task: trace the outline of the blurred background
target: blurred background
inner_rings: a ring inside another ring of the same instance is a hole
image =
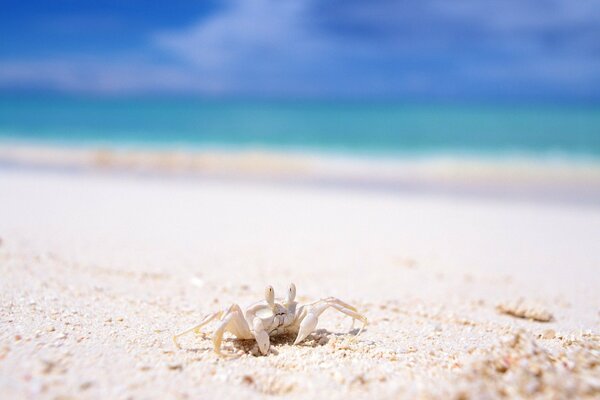
[[[552,174],[577,166],[577,179],[584,181],[583,188],[597,183],[596,167],[600,152],[600,1],[537,0],[481,1],[373,1],[251,0],[150,2],[144,1],[4,1],[0,20],[0,144],[6,147],[1,156],[4,163],[14,162],[14,145],[99,146],[112,149],[127,148],[230,151],[253,150],[359,157],[371,164],[379,160],[470,160],[472,169],[492,160],[501,170],[516,159],[523,165],[553,165]],[[509,171],[508,178],[519,175],[521,167]],[[382,173],[370,171],[373,179]]]

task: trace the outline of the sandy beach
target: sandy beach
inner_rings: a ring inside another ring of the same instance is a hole
[[[264,398],[265,394],[280,398],[354,399],[359,398],[598,398],[600,394],[600,209],[595,202],[558,202],[413,190],[377,191],[342,185],[281,184],[277,182],[207,177],[139,175],[96,168],[62,171],[56,168],[0,168],[0,398],[125,399]],[[221,359],[213,353],[210,336],[183,336],[181,350],[173,346],[172,335],[200,321],[204,315],[238,302],[243,307],[262,298],[264,287],[270,283],[281,296],[290,282],[295,282],[301,303],[333,295],[354,305],[370,320],[367,328],[355,341],[349,318],[331,310],[322,315],[316,332],[300,345],[292,346],[293,338],[276,339],[268,356],[257,356],[253,343],[226,339],[223,349],[239,353],[236,359]],[[584,187],[599,183],[595,175],[584,172],[585,181],[563,180]]]

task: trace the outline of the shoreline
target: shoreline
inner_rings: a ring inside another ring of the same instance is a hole
[[[377,158],[359,155],[254,149],[238,150],[214,149],[175,150],[167,149],[113,148],[89,146],[68,147],[33,144],[8,144],[0,142],[0,167],[39,170],[128,174],[144,176],[176,177],[308,185],[331,187],[343,187],[373,191],[430,193],[475,196],[549,202],[562,202],[600,206],[600,162],[588,159],[567,159],[563,157],[532,158],[520,156],[500,157],[433,155]]]

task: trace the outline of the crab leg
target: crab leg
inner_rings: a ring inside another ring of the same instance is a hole
[[[224,311],[218,311],[208,315],[203,319],[201,323],[191,328],[173,336],[173,342],[177,348],[181,348],[177,340],[180,337],[189,333],[193,331],[195,333],[199,333],[201,328],[209,323],[216,318],[220,318]]]
[[[316,327],[318,323],[318,317],[327,309],[331,307],[349,316],[355,320],[359,320],[363,325],[360,329],[357,335],[361,333],[368,323],[367,318],[363,315],[357,312],[356,308],[336,298],[330,297],[329,298],[323,299],[311,304],[307,309],[302,310],[305,315],[301,320],[297,338],[293,344],[297,344],[306,338]]]
[[[358,313],[358,310],[353,306],[337,298],[333,297],[329,297],[323,300],[325,301],[332,302],[337,304],[347,309],[349,309],[357,313]],[[351,330],[352,329],[354,328],[354,324],[356,320],[355,318],[352,318]],[[365,326],[363,326],[357,335],[361,332],[364,327]]]
[[[224,332],[230,332],[238,338],[241,339],[252,339],[254,336],[248,325],[248,324],[243,315],[243,313],[239,305],[233,304],[223,316],[217,328],[213,334],[213,339],[214,351],[221,356],[226,355],[221,352],[221,345]]]
[[[327,302],[331,302],[336,303],[344,307],[353,311],[357,312],[357,309],[353,306],[337,298],[333,297],[328,297],[323,299],[317,300],[311,303],[305,304],[305,306],[311,306],[315,305],[319,303]]]

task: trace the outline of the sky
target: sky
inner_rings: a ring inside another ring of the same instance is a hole
[[[110,95],[122,95],[156,93],[220,96],[435,99],[568,100],[583,102],[600,102],[600,0],[426,0],[404,1],[374,0],[227,0],[223,1],[77,0],[0,0],[0,92],[50,91]]]

